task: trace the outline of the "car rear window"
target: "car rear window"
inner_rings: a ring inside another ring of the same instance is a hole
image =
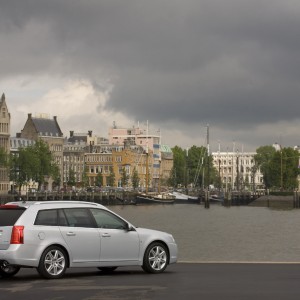
[[[15,207],[9,206],[2,205],[4,206],[0,206],[0,226],[13,226],[26,209],[27,208],[22,207],[14,206]]]

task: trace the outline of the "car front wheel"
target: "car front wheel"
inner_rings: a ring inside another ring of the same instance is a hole
[[[0,267],[0,276],[4,278],[8,278],[13,276],[19,272],[20,268],[21,267],[4,264],[1,264]]]
[[[149,273],[159,273],[163,272],[166,268],[169,260],[169,255],[167,247],[163,244],[158,242],[154,242],[148,246],[145,252],[142,266],[143,270]]]
[[[42,276],[48,279],[55,279],[63,277],[67,267],[68,258],[64,250],[57,246],[51,246],[44,251],[41,257],[39,265],[37,269],[41,276]]]

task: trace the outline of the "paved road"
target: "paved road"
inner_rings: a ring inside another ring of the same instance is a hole
[[[118,299],[142,300],[153,299],[181,299],[188,300],[192,299],[211,300],[244,300],[248,299],[281,300],[300,299],[300,264],[227,264],[213,263],[193,264],[179,263],[168,267],[164,274],[150,275],[143,272],[141,268],[119,268],[112,274],[108,275],[94,269],[70,269],[64,278],[59,280],[43,280],[34,269],[22,269],[13,279],[0,279],[0,300],[6,300],[10,299],[39,300],[84,299],[88,300],[103,299],[107,300]]]

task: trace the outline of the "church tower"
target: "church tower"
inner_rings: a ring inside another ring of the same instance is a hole
[[[8,154],[9,154],[10,148],[10,114],[7,107],[4,92],[1,97],[0,104],[0,148],[1,148]],[[7,167],[4,166],[0,164],[0,194],[7,194],[9,189],[10,189],[9,176]]]

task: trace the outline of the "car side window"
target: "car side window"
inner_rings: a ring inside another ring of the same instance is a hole
[[[56,210],[50,209],[52,210],[40,210],[37,215],[34,225],[39,225],[52,226],[56,226],[58,225],[57,210],[55,209]]]
[[[62,210],[65,214],[68,224],[68,226],[73,227],[80,227],[95,228],[96,226],[92,217],[88,209],[84,208],[66,208]]]
[[[107,211],[100,209],[90,209],[90,210],[96,221],[98,228],[117,229],[126,229],[127,227],[127,223],[123,220],[121,219],[117,216]]]
[[[58,212],[59,226],[69,226],[69,225],[64,212],[62,209],[59,209]]]

